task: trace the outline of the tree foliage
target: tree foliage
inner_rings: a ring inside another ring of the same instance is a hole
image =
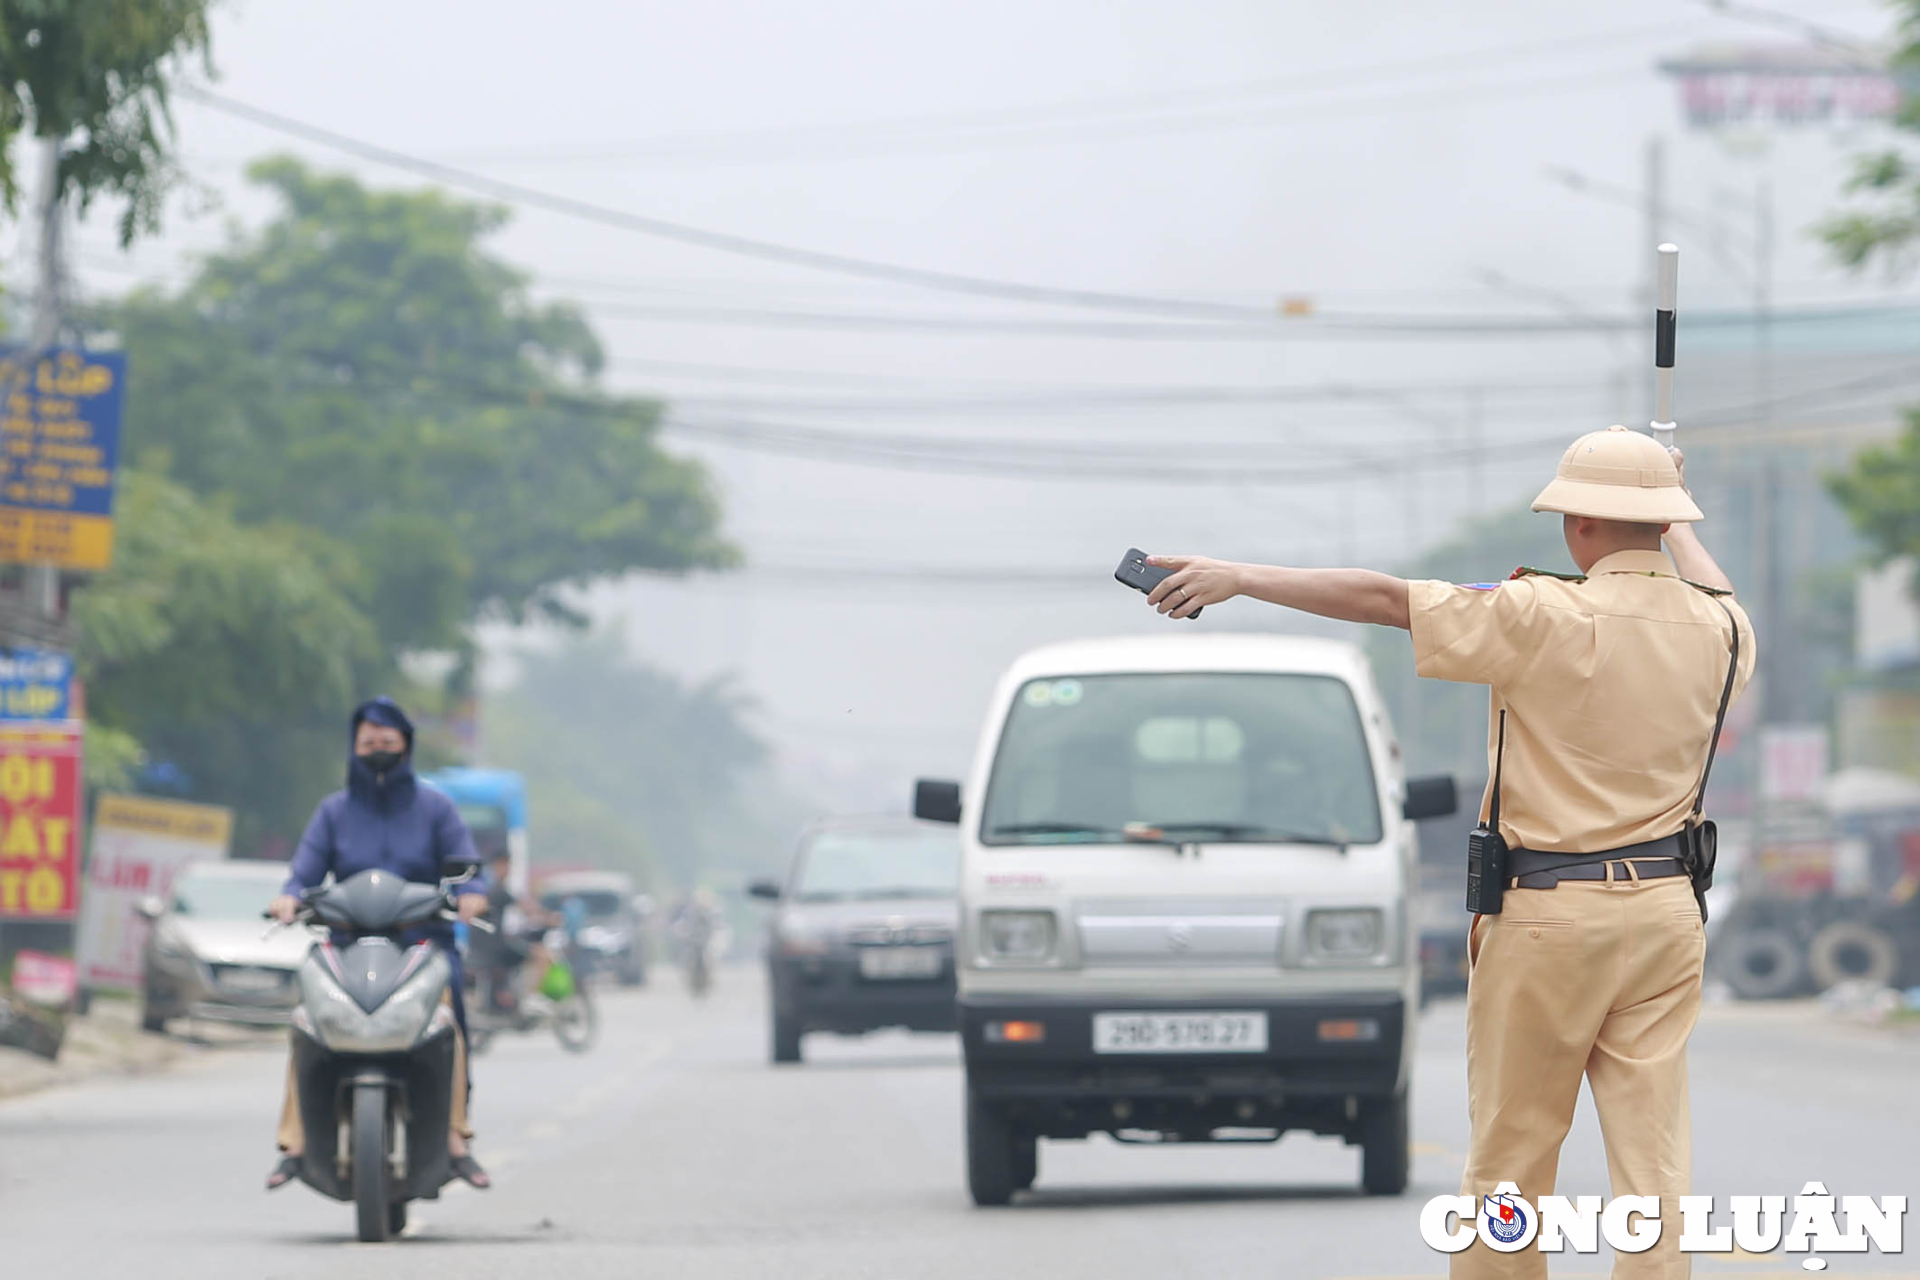
[[[169,78],[198,62],[210,74],[209,0],[0,0],[0,210],[17,213],[21,186],[12,163],[13,143],[23,135],[62,140],[61,188],[84,211],[94,199],[111,194],[126,201],[119,229],[123,244],[157,225],[161,204],[175,176],[170,157]]]
[[[1861,158],[1848,192],[1869,197],[1869,202],[1830,218],[1822,229],[1826,242],[1841,261],[1859,269],[1878,262],[1890,276],[1911,275],[1920,249],[1920,155],[1910,149],[1890,148]],[[1882,557],[1920,554],[1920,411],[1910,411],[1903,432],[1892,444],[1860,451],[1846,471],[1829,478],[1829,489]],[[1909,85],[1920,84],[1920,0],[1897,0],[1899,48],[1891,60],[1890,69]],[[1909,92],[1895,123],[1905,133],[1920,133],[1920,92]]]
[[[137,371],[126,436],[135,464],[165,472],[195,492],[227,502],[243,522],[295,522],[336,543],[355,569],[352,593],[395,649],[454,648],[474,619],[560,614],[559,588],[637,569],[673,570],[730,565],[737,554],[718,534],[718,504],[699,465],[659,449],[657,404],[594,391],[604,353],[577,308],[531,301],[525,276],[482,252],[480,242],[504,223],[505,213],[431,192],[372,191],[348,177],[315,174],[289,158],[255,164],[249,176],[279,196],[284,212],[257,233],[238,235],[177,294],[137,294],[113,315]]]
[[[804,814],[768,779],[768,749],[748,722],[753,704],[725,677],[689,687],[630,658],[620,635],[611,633],[571,637],[556,650],[519,654],[520,678],[511,689],[489,698],[483,729],[491,762],[525,773],[541,862],[579,862],[632,872],[659,893],[688,888],[706,878],[765,872],[781,864]]]
[[[115,565],[74,597],[73,616],[82,642],[77,661],[87,688],[90,725],[124,747],[129,739],[182,772],[195,798],[233,805],[242,816],[242,847],[260,835],[297,829],[316,797],[315,783],[338,775],[345,749],[346,708],[386,670],[379,638],[370,622],[291,532],[242,528],[223,512],[164,479],[135,472],[125,477],[118,497]]]

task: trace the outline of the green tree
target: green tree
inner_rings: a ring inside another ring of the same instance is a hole
[[[176,175],[168,151],[171,135],[168,80],[196,62],[210,74],[209,0],[0,0],[0,210],[17,213],[21,186],[12,161],[15,141],[23,135],[62,140],[61,190],[85,210],[95,198],[111,195],[126,201],[119,228],[122,244],[157,225],[161,204]]]
[[[1860,271],[1877,264],[1892,278],[1912,274],[1916,249],[1920,249],[1920,154],[1910,146],[1895,146],[1861,157],[1847,191],[1865,202],[1830,218],[1821,230],[1838,260]],[[1920,555],[1920,411],[1909,411],[1904,431],[1892,444],[1860,451],[1847,470],[1829,479],[1830,490],[1881,557]],[[1889,68],[1909,85],[1920,84],[1920,0],[1896,0],[1898,46]],[[1895,121],[1902,133],[1920,134],[1920,92],[1909,92]]]
[[[531,301],[525,276],[480,250],[507,214],[433,192],[373,192],[350,177],[315,174],[290,158],[258,162],[249,175],[280,198],[282,215],[208,259],[178,294],[139,293],[105,318],[122,333],[138,380],[125,431],[133,459],[225,504],[246,523],[296,523],[335,546],[324,555],[352,568],[347,585],[392,650],[460,649],[472,621],[566,615],[560,589],[637,569],[673,571],[733,564],[738,554],[718,535],[719,507],[701,467],[658,447],[658,404],[596,391],[603,351],[575,307]]]
[[[526,775],[536,862],[582,862],[632,872],[662,894],[712,879],[728,880],[778,867],[805,813],[769,779],[767,747],[747,722],[753,706],[727,678],[688,686],[629,657],[619,633],[574,636],[552,651],[519,653],[520,676],[511,689],[488,698],[482,723],[491,762]]]
[[[123,757],[131,741],[183,773],[191,797],[238,810],[237,848],[252,849],[269,837],[295,835],[324,786],[337,785],[346,752],[346,709],[387,670],[374,627],[294,536],[272,530],[240,528],[228,515],[163,479],[133,471],[122,479],[114,566],[75,596],[72,609],[80,640],[77,665],[86,684],[90,726]]]

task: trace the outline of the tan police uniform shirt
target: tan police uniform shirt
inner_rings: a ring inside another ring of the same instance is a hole
[[[1736,698],[1752,674],[1756,648],[1747,616],[1730,597],[1715,597],[1682,581],[1664,552],[1633,550],[1606,556],[1579,582],[1534,574],[1482,589],[1429,580],[1410,583],[1410,627],[1419,675],[1491,686],[1488,744],[1489,784],[1480,817],[1488,818],[1499,713],[1506,710],[1500,832],[1510,846],[1555,853],[1600,852],[1670,835],[1684,827],[1699,784],[1730,659],[1727,606],[1741,631]]]

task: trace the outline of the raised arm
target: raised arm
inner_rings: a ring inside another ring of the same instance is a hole
[[[1733,584],[1700,541],[1694,526],[1690,522],[1672,525],[1664,538],[1665,546],[1681,577],[1700,585],[1730,592],[1734,590]],[[1678,448],[1669,448],[1684,486],[1684,455]]]
[[[1189,617],[1194,610],[1241,595],[1334,619],[1408,629],[1410,625],[1409,587],[1404,579],[1365,569],[1299,568],[1232,563],[1187,556],[1153,556],[1148,563],[1176,571],[1150,593],[1149,602],[1171,617]]]

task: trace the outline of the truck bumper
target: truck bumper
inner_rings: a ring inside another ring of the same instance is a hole
[[[1399,1091],[1406,1018],[1405,1000],[1397,993],[1351,993],[1312,999],[1167,1001],[1077,997],[1062,999],[963,997],[957,1004],[970,1088],[976,1098],[1041,1137],[1077,1138],[1097,1131],[1148,1130],[1179,1140],[1208,1140],[1220,1129],[1305,1130],[1354,1139],[1362,1112]],[[1097,1013],[1160,1014],[1204,1011],[1258,1012],[1266,1015],[1267,1046],[1260,1052],[1196,1053],[1107,1053],[1094,1050],[1093,1024]],[[1011,1041],[988,1030],[1011,1022],[1041,1025],[1043,1038]]]

